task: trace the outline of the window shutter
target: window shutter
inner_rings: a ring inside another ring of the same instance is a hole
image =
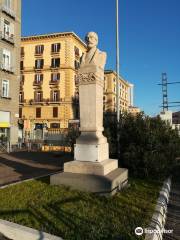
[[[61,66],[60,65],[60,58],[59,58],[55,60],[57,61],[57,67]]]
[[[44,64],[44,59],[41,59],[41,68],[43,68]]]
[[[37,99],[36,96],[36,91],[34,91],[34,99],[35,103]]]
[[[60,80],[60,73],[57,73],[57,80]]]
[[[37,68],[37,60],[35,60],[35,68]]]
[[[50,94],[50,98],[52,102],[53,100],[53,91],[51,89]]]
[[[38,46],[35,46],[35,53],[38,53]]]
[[[58,53],[60,51],[61,45],[62,44],[58,43]]]

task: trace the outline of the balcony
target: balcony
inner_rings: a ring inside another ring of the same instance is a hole
[[[2,8],[2,12],[3,12],[10,17],[14,19],[15,19],[16,15],[15,17],[15,12],[11,9],[8,7],[4,5],[2,5],[1,10]]]
[[[50,103],[61,103],[59,102],[63,100],[60,98],[50,98]]]
[[[0,33],[1,39],[13,45],[14,45],[14,35],[7,32],[6,33],[1,31]]]
[[[9,73],[13,73],[14,71],[13,67],[7,64],[1,63],[0,65],[0,69],[4,71]]]
[[[59,69],[60,67],[60,65],[52,65],[49,67],[53,70]]]
[[[19,104],[22,105],[26,104],[27,103],[26,99],[22,98],[20,99],[19,100]]]
[[[34,52],[34,56],[37,57],[42,57],[43,53],[43,51],[41,52]]]
[[[58,51],[51,50],[51,55],[55,55],[55,56],[60,54],[60,50]]]
[[[59,85],[60,80],[50,80],[49,83],[49,85]]]
[[[33,86],[42,86],[43,82],[44,81],[34,81],[33,84]]]
[[[35,66],[34,69],[36,71],[40,71],[40,73],[43,69],[43,66]]]

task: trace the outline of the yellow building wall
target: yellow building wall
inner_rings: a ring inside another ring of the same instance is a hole
[[[75,93],[75,76],[77,72],[74,66],[74,60],[80,61],[80,57],[79,57],[75,56],[74,49],[75,45],[79,50],[79,56],[81,56],[86,50],[85,44],[80,40],[73,34],[70,34],[62,34],[62,36],[56,35],[48,35],[33,37],[22,38],[21,46],[24,48],[24,56],[20,59],[24,61],[24,69],[21,73],[24,77],[24,84],[21,89],[22,92],[24,92],[24,96],[25,102],[20,104],[20,108],[22,108],[22,115],[24,119],[30,119],[35,123],[43,123],[45,120],[50,128],[50,124],[54,122],[59,123],[61,128],[67,128],[69,119],[74,119],[72,99]],[[34,93],[35,89],[43,92],[43,99],[50,99],[50,93],[52,89],[60,90],[60,102],[56,103],[50,103],[44,102],[40,104],[34,103],[30,104],[30,100],[34,98]],[[41,87],[33,86],[34,79],[35,73],[41,73],[44,75],[43,79],[43,83]],[[51,77],[51,73],[56,72],[60,73],[60,79],[59,83],[55,86],[49,84]],[[60,58],[60,69],[53,70],[50,68],[51,64],[51,59],[56,57]],[[44,59],[44,69],[36,71],[34,69],[36,59]],[[60,43],[61,45],[60,52],[56,54],[51,54],[51,44],[55,43]],[[35,56],[35,46],[44,44],[44,50],[43,55]],[[53,107],[58,107],[58,112],[59,114],[57,118],[53,118]],[[41,118],[36,118],[36,108],[41,106]]]

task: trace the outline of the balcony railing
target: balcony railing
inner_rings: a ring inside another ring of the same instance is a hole
[[[15,72],[14,71],[13,67],[7,64],[1,63],[0,65],[0,69],[7,72],[11,73]]]
[[[38,56],[42,56],[43,55],[43,51],[41,52],[34,52],[34,55],[38,57]]]
[[[40,71],[43,70],[44,66],[34,66],[34,70],[36,71]]]
[[[3,12],[12,18],[15,19],[16,15],[15,17],[15,12],[11,9],[8,7],[4,5],[2,5],[1,10],[2,8],[2,12]]]
[[[23,104],[27,102],[26,99],[22,98],[23,99],[19,99],[19,104]]]
[[[33,84],[33,86],[41,86],[43,83],[43,81],[34,81]]]
[[[59,103],[61,100],[61,98],[55,98],[57,99],[50,98],[50,102],[53,103]]]
[[[56,69],[60,68],[60,64],[59,66],[55,65],[51,65],[50,68],[52,69]]]
[[[0,33],[1,39],[5,41],[11,43],[9,44],[14,44],[14,35],[9,33],[1,32]]]
[[[51,55],[56,55],[60,54],[60,50],[58,51],[51,50]]]
[[[50,80],[49,83],[51,85],[58,85],[60,81],[61,80]]]

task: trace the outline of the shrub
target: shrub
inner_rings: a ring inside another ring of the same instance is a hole
[[[141,113],[136,116],[126,113],[122,115],[121,114],[119,126],[117,123],[116,118],[110,118],[106,116],[104,121],[105,133],[107,137],[110,144],[110,153],[112,153],[112,148],[114,155],[119,158],[119,164],[124,167],[128,168],[131,174],[135,176],[144,177],[154,177],[163,178],[171,173],[176,162],[176,157],[180,156],[180,138],[177,131],[173,129],[158,117],[154,118],[151,118]],[[116,144],[117,140],[118,132],[119,134],[119,146]],[[118,146],[121,153],[117,154],[118,150]]]

